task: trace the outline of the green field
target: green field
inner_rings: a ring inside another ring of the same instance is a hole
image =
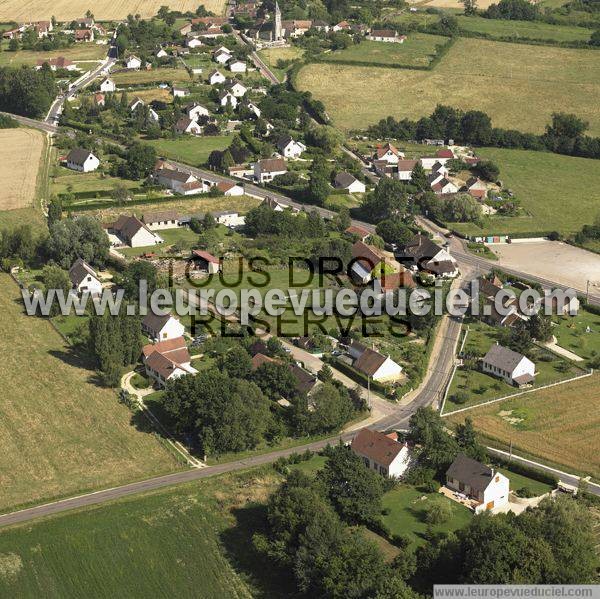
[[[497,468],[496,470],[509,478],[509,486],[511,491],[515,492],[525,487],[531,490],[537,496],[545,494],[553,490],[552,485],[544,483],[510,471],[505,468]]]
[[[289,581],[277,574],[276,569],[257,555],[252,546],[252,536],[260,522],[264,501],[280,479],[269,467],[206,480],[18,526],[0,531],[0,596],[25,598],[152,597],[200,597],[208,599],[238,599],[263,596],[278,598],[289,596]]]
[[[280,69],[277,66],[279,60],[287,61],[296,60],[302,58],[304,50],[296,46],[289,46],[291,47],[271,48],[265,48],[257,52],[259,56],[280,81],[283,81],[288,68]]]
[[[403,43],[389,43],[366,40],[340,51],[335,51],[325,55],[322,59],[328,62],[347,61],[386,65],[427,66],[435,56],[437,46],[448,41],[446,37],[415,32],[411,32]]]
[[[557,230],[564,234],[570,234],[580,230],[583,225],[591,223],[600,210],[597,191],[600,185],[600,171],[596,160],[572,157],[542,152],[519,150],[486,148],[476,151],[479,155],[496,163],[500,169],[500,178],[505,186],[513,191],[527,215],[514,217],[498,217],[494,216],[484,219],[483,230],[472,223],[453,223],[452,228],[461,233],[471,235],[530,232],[545,232]]]
[[[108,487],[176,470],[181,467],[153,436],[145,422],[140,422],[137,427],[131,423],[131,412],[119,403],[115,391],[97,386],[96,376],[80,355],[64,344],[60,336],[47,321],[23,314],[18,286],[4,273],[0,278],[0,305],[4,316],[0,320],[0,385],[4,391],[0,400],[0,480],[0,512],[18,505],[40,502],[85,491]]]
[[[96,171],[85,173],[76,172],[63,166],[56,166],[51,169],[50,178],[50,188],[52,194],[70,193],[94,191],[111,191],[117,186],[124,186],[130,189],[139,189],[140,185],[139,181],[128,180],[110,176],[98,170]]]
[[[71,47],[47,52],[24,50],[13,52],[7,51],[8,43],[4,42],[0,44],[0,66],[36,65],[38,59],[48,59],[62,56],[74,62],[85,61],[99,61],[105,58],[107,53],[107,46],[94,44],[77,44]],[[78,65],[82,71],[88,70],[96,65],[91,64],[87,65],[85,63]]]
[[[446,533],[454,531],[467,525],[472,517],[472,513],[465,507],[445,497],[439,493],[426,493],[410,485],[400,484],[397,488],[385,494],[382,503],[384,509],[388,509],[389,513],[383,516],[383,521],[392,534],[407,536],[414,547],[424,543],[424,538],[428,525],[425,521],[426,507],[434,503],[445,503],[451,507],[451,516],[448,522],[431,527],[435,533]]]
[[[579,313],[575,316],[554,317],[555,325],[552,330],[557,339],[557,343],[562,347],[571,351],[583,358],[588,359],[600,354],[600,316],[592,313],[580,307]]]
[[[494,19],[488,19],[481,17],[472,17],[460,15],[458,19],[461,30],[485,34],[498,38],[504,37],[525,38],[540,40],[550,40],[562,42],[581,41],[588,41],[592,30],[582,27],[553,25],[541,22],[521,21]]]
[[[224,150],[230,145],[232,137],[224,135],[222,136],[205,136],[201,137],[185,136],[181,136],[176,139],[163,139],[147,141],[150,145],[154,146],[159,155],[192,165],[201,165],[205,164],[210,154],[213,150]]]
[[[160,68],[147,71],[125,71],[117,73],[111,76],[115,83],[119,86],[131,84],[156,83],[190,83],[191,79],[187,71],[182,68]]]
[[[466,109],[484,110],[492,117],[494,126],[536,133],[543,132],[553,113],[565,109],[590,122],[590,134],[600,135],[600,113],[597,100],[600,93],[600,54],[594,51],[529,45],[460,38],[432,71],[323,64],[307,64],[298,75],[298,89],[311,91],[317,99],[323,101],[335,125],[345,130],[361,129],[387,116],[416,119],[431,114],[438,103]]]
[[[444,418],[450,423],[462,422],[467,417],[471,419],[478,431],[485,435],[485,443],[506,450],[512,441],[513,451],[519,455],[533,456],[568,469],[600,477],[600,436],[597,431],[600,426],[600,387],[598,375],[580,380],[471,410]]]

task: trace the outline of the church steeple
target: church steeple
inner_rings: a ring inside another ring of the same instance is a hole
[[[282,40],[282,24],[281,13],[277,0],[275,4],[274,21],[274,40]]]

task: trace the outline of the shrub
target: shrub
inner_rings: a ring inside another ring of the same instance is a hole
[[[425,511],[425,522],[428,524],[433,526],[442,524],[446,522],[450,519],[451,513],[450,505],[446,502],[436,502],[428,505]]]
[[[452,401],[457,404],[461,405],[465,403],[468,399],[468,395],[465,391],[461,390],[458,390],[452,397]]]
[[[516,495],[519,497],[526,498],[531,498],[536,496],[535,493],[528,487],[526,486],[521,488],[516,491]]]

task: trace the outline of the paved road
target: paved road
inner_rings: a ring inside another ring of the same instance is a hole
[[[0,113],[11,117],[17,121],[29,127],[37,129],[47,133],[55,134],[58,129],[56,125],[22,116],[11,113],[1,112]]]

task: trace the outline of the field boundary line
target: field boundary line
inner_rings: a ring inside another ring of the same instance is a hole
[[[590,368],[590,371],[581,375],[558,381],[539,387],[529,389],[509,395],[494,399],[474,405],[452,411],[445,413],[440,412],[440,416],[443,417],[463,412],[495,403],[534,392],[553,387],[568,383],[594,375],[594,370]]]
[[[446,401],[450,388],[458,367],[458,364],[455,363],[451,372],[444,391],[442,402],[440,408],[440,415],[444,414],[443,413]],[[458,352],[459,355],[462,354],[470,328],[467,326],[464,333],[463,339]]]

